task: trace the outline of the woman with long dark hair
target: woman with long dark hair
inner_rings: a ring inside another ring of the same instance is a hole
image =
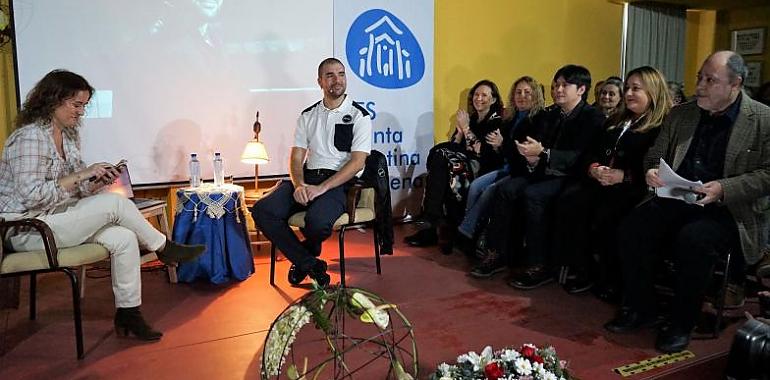
[[[449,218],[454,224],[459,223],[463,213],[468,187],[476,177],[500,168],[503,163],[503,157],[501,153],[504,131],[501,132],[503,104],[498,88],[491,80],[481,80],[472,87],[468,95],[467,110],[458,110],[455,125],[455,130],[449,142],[436,145],[431,149],[427,161],[428,173],[422,207],[422,213],[418,220],[419,232],[405,238],[408,244],[415,246],[427,246],[436,244],[438,240],[437,223],[444,214],[445,207]]]

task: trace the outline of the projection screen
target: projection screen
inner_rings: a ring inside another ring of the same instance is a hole
[[[263,129],[259,139],[267,146],[271,162],[260,167],[260,176],[286,175],[293,130],[300,111],[322,97],[316,81],[317,63],[333,54],[333,0],[254,1],[225,0],[14,0],[12,6],[15,20],[19,90],[22,99],[40,78],[52,69],[61,68],[76,72],[87,78],[97,91],[90,103],[81,130],[85,162],[128,160],[135,185],[186,181],[189,154],[196,151],[201,158],[203,178],[212,178],[211,157],[219,150],[225,159],[226,173],[239,177],[253,176],[253,165],[240,163],[239,157],[247,141],[251,138],[255,111],[259,111]]]

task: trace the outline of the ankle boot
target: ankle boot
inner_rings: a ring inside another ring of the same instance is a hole
[[[114,321],[115,329],[118,336],[126,337],[132,334],[141,340],[150,341],[159,341],[163,334],[160,332],[154,330],[144,320],[138,307],[133,307],[131,308],[117,308]]]
[[[164,247],[156,253],[160,261],[167,265],[172,264],[186,262],[194,259],[200,256],[206,249],[206,245],[188,245],[175,242],[171,240],[167,240]]]
[[[330,276],[326,273],[327,265],[325,261],[318,259],[317,258],[309,273],[310,277],[316,281],[321,288],[328,286],[330,282]]]

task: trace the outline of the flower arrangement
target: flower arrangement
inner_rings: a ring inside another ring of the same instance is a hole
[[[495,351],[489,346],[485,347],[481,354],[472,351],[457,357],[457,364],[450,365],[446,363],[440,364],[435,373],[431,374],[430,380],[560,380],[570,380],[571,378],[566,368],[566,362],[558,359],[555,349],[551,347],[539,348],[532,344],[524,344],[518,349],[507,348]]]
[[[400,380],[414,380],[417,376],[417,349],[411,325],[395,304],[388,303],[375,294],[362,289],[336,287],[320,288],[315,282],[311,291],[287,307],[272,324],[265,340],[262,356],[261,379],[270,379],[287,378],[293,380],[307,380],[325,378],[350,378],[354,375],[380,374],[388,373],[384,378]],[[310,328],[313,322],[315,329]]]

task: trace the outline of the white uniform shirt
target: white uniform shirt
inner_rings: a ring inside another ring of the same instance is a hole
[[[361,106],[353,102],[350,96],[346,94],[342,104],[335,109],[331,110],[325,107],[322,100],[309,107],[302,112],[298,120],[294,138],[294,147],[307,149],[306,165],[308,169],[324,169],[339,170],[350,160],[351,152],[356,151],[364,152],[368,154],[371,150],[372,132],[372,122],[369,113]]]

